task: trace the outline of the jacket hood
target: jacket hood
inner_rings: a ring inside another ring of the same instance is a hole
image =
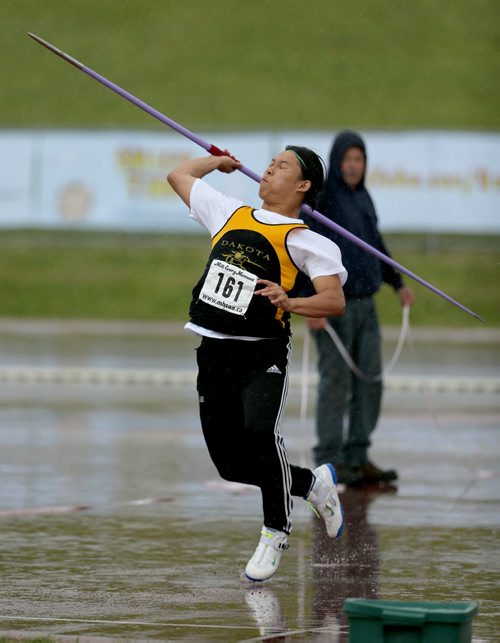
[[[341,165],[342,159],[346,151],[352,147],[356,147],[361,149],[365,158],[365,162],[366,164],[367,157],[365,143],[359,134],[351,131],[341,131],[336,137],[333,144],[330,155],[329,170],[329,178],[341,183],[345,184],[342,178],[341,169]],[[364,175],[362,181],[359,187],[365,186],[364,185],[365,176]]]

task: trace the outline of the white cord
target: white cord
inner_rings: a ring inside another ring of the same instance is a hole
[[[394,353],[387,367],[381,373],[373,375],[369,375],[365,373],[355,364],[346,348],[333,328],[328,323],[325,329],[337,348],[342,357],[353,373],[361,380],[373,382],[380,381],[387,373],[391,371],[399,359],[409,328],[409,317],[410,305],[404,305],[402,309],[402,321],[397,345]]]

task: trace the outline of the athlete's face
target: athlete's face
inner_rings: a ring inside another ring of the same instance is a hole
[[[300,164],[297,158],[293,152],[289,150],[285,150],[272,159],[269,165],[265,171],[259,187],[259,195],[265,203],[270,204],[278,203],[295,191],[306,192],[310,186],[310,182],[303,179]]]
[[[341,167],[341,173],[344,181],[353,191],[360,184],[364,177],[366,165],[365,157],[362,150],[357,147],[352,147],[347,150],[342,158]]]

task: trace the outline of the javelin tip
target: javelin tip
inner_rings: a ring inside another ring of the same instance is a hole
[[[81,70],[84,70],[84,65],[77,60],[43,39],[35,34],[31,32],[27,32],[27,35],[40,44],[58,56],[62,58],[74,66]]]
[[[55,51],[59,51],[52,45],[40,37],[35,34],[31,32],[27,32],[28,37],[29,36],[40,44],[50,49]]]

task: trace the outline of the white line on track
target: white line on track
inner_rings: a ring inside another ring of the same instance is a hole
[[[305,634],[325,633],[330,634],[329,640],[335,641],[338,640],[339,628],[334,626],[328,626],[324,627],[313,627],[304,629],[288,630],[276,630],[267,634],[254,638],[241,640],[241,643],[249,643],[268,640],[273,641],[284,639],[286,637],[291,637],[296,635]]]
[[[3,365],[0,369],[0,381],[8,383],[29,384],[59,384],[133,386],[138,385],[155,386],[194,385],[196,378],[196,372],[191,370],[161,369],[92,368],[46,367]],[[500,393],[500,377],[469,376],[465,377],[444,376],[388,375],[384,378],[386,390],[397,392],[411,392],[432,391],[438,393],[486,393],[493,394]],[[300,373],[291,373],[290,384],[294,386],[300,386],[302,381]],[[318,381],[318,373],[310,373],[310,386],[316,386]]]
[[[229,629],[252,630],[258,626],[252,624],[246,625],[201,624],[197,623],[159,622],[152,622],[128,620],[87,619],[56,617],[36,617],[8,615],[0,615],[0,621],[38,622],[45,623],[53,622],[56,623],[79,623],[91,625],[93,624],[102,625],[121,625],[151,627],[168,627],[191,628],[220,629]]]
[[[87,625],[107,625],[112,626],[119,625],[149,627],[195,628],[202,629],[245,630],[253,630],[259,627],[253,624],[245,625],[204,624],[194,623],[162,622],[135,621],[98,619],[86,619],[55,617],[35,617],[8,615],[0,615],[0,621],[14,621],[36,623],[79,623]],[[283,630],[278,628],[271,634],[243,640],[249,643],[252,641],[262,641],[270,639],[280,638],[300,634],[338,631],[337,628],[327,627],[310,627],[312,628]]]

